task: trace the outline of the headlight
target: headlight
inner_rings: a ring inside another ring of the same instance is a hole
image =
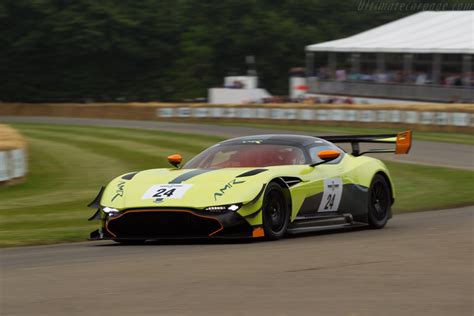
[[[235,212],[241,208],[242,204],[233,204],[229,205],[217,206],[212,206],[208,207],[205,209],[206,211],[215,212],[220,212],[231,211]]]
[[[107,214],[109,218],[118,216],[118,215],[120,211],[114,208],[107,207],[103,207],[105,208],[102,208],[102,211]]]

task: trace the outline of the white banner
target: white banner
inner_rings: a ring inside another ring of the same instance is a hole
[[[360,111],[359,115],[360,119],[360,121],[365,122],[374,122],[375,120],[375,112],[371,110],[362,110],[364,111]]]
[[[285,112],[284,114],[284,109],[278,108],[272,108],[271,111],[271,115],[272,119],[284,119],[285,117],[284,118]]]
[[[212,114],[211,116],[215,118],[218,118],[223,117],[223,109],[221,108],[219,108],[215,107],[217,108],[212,108]]]
[[[188,107],[181,107],[183,108],[178,108],[178,117],[190,117],[192,113],[191,114],[191,109]]]
[[[405,122],[408,123],[414,124],[418,123],[418,113],[415,111],[406,111],[405,114]]]
[[[159,108],[156,113],[158,117],[173,117],[174,115],[174,109],[172,108]]]
[[[398,110],[394,110],[392,111],[388,111],[389,113],[390,118],[389,121],[392,122],[397,123],[401,122],[401,112]]]
[[[297,109],[284,109],[284,119],[290,120],[294,120],[297,119]]]
[[[255,118],[256,114],[255,113],[255,109],[251,108],[242,108],[240,112],[240,117],[243,118]]]
[[[317,120],[325,121],[329,119],[328,116],[328,110],[320,109],[322,110],[318,110],[316,111],[317,113]]]
[[[200,118],[204,118],[210,116],[209,113],[209,108],[194,108],[193,115],[193,117]]]
[[[271,118],[270,114],[270,110],[267,108],[257,108],[257,112],[256,117],[260,119],[266,119]]]
[[[468,126],[470,122],[469,121],[470,117],[468,113],[452,113],[452,121],[453,125],[458,126]]]
[[[389,117],[389,115],[388,111],[384,110],[380,110],[378,111],[377,112],[377,121],[380,122],[387,122]]]
[[[237,116],[236,114],[238,109],[236,108],[224,108],[223,111],[223,117],[229,118],[233,118]]]
[[[357,119],[357,111],[355,110],[346,110],[345,113],[345,120],[348,121],[356,121]]]
[[[343,114],[344,114],[342,110],[334,109],[336,110],[331,110],[330,113],[329,118],[330,116],[330,120],[337,121],[343,121],[344,119]]]
[[[448,125],[449,123],[449,113],[445,112],[434,112],[434,124],[439,125]]]
[[[303,109],[299,111],[299,118],[302,120],[314,120],[316,115],[316,114],[315,110],[307,109]]]

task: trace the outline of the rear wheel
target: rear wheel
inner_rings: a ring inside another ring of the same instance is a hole
[[[388,220],[390,212],[391,206],[391,198],[389,186],[386,180],[383,176],[379,175],[375,175],[372,181],[369,191],[369,198],[368,213],[369,227],[377,229],[383,228],[386,224]]]
[[[265,235],[268,240],[276,240],[282,238],[286,232],[290,217],[289,209],[281,186],[276,183],[270,183],[267,188],[265,194],[263,204],[263,212],[262,216]]]

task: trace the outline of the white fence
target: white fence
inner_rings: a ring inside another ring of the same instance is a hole
[[[351,122],[416,124],[427,125],[464,127],[474,127],[474,113],[460,112],[423,111],[403,110],[382,110],[326,109],[292,108],[234,107],[161,107],[156,109],[156,117],[161,118],[235,118],[247,119],[286,120]]]

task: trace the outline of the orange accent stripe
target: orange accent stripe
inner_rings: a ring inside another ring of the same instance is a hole
[[[127,213],[132,213],[153,212],[171,212],[184,213],[188,213],[198,217],[214,220],[220,225],[219,229],[213,232],[208,235],[210,237],[224,229],[224,228],[221,222],[215,218],[207,216],[197,214],[191,211],[187,210],[177,210],[165,209],[161,209],[159,210],[128,210],[119,215],[119,216],[109,219],[106,223],[105,227],[108,232],[116,238],[117,236],[111,232],[108,228],[108,225],[110,221],[117,219],[121,217]]]
[[[264,237],[264,231],[262,227],[257,227],[256,229],[255,227],[252,233],[252,236],[253,238]]]

